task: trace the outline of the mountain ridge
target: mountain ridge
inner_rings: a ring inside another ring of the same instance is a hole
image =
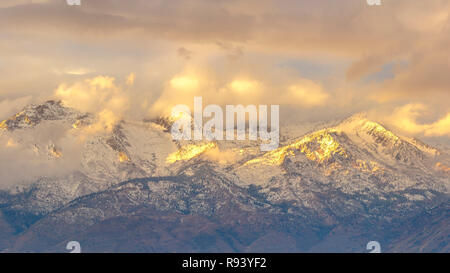
[[[53,249],[74,234],[86,232],[107,220],[120,225],[115,219],[134,222],[141,220],[157,229],[156,219],[163,219],[165,215],[175,221],[182,232],[184,225],[179,222],[187,214],[214,228],[204,237],[219,242],[213,249],[227,251],[263,250],[268,242],[294,240],[296,244],[275,249],[282,251],[313,251],[315,245],[337,239],[329,235],[332,230],[339,230],[339,234],[349,229],[335,229],[357,219],[361,242],[366,240],[368,227],[375,223],[385,226],[392,221],[401,222],[448,201],[450,180],[445,168],[449,165],[447,154],[417,140],[398,136],[379,124],[369,120],[362,114],[357,114],[333,126],[287,139],[274,151],[262,153],[255,142],[248,141],[178,142],[172,140],[167,128],[156,121],[131,122],[122,120],[109,131],[88,135],[79,151],[81,158],[75,171],[56,177],[41,177],[27,186],[11,191],[0,191],[0,206],[8,225],[14,227],[19,236],[15,239],[5,240],[2,248],[9,251],[34,251]],[[67,108],[57,102],[46,102],[47,107],[31,106],[5,123],[10,127],[0,130],[0,136],[7,140],[12,139],[21,146],[49,150],[40,154],[39,161],[47,157],[50,163],[62,161],[69,156],[63,142],[53,139],[37,144],[32,136],[35,130],[49,125],[63,127],[68,135],[83,136],[84,130],[97,121],[92,115]],[[262,230],[255,238],[225,218],[245,219],[245,215],[251,215],[257,219],[266,219],[267,225],[259,221],[256,225]],[[182,235],[180,241],[172,237],[172,241],[194,252],[198,244],[192,236]],[[224,225],[231,225],[233,232],[217,233]],[[236,240],[245,240],[245,236],[255,239],[251,243],[237,244]],[[50,232],[55,229],[60,230],[58,238],[52,239]],[[141,247],[159,252],[169,246],[153,248]],[[348,239],[348,251],[357,251]],[[140,209],[156,217],[151,220]],[[226,156],[231,157],[230,161],[216,160]],[[103,243],[113,248],[106,236]],[[287,223],[285,227],[278,226],[277,221]],[[300,233],[294,229],[296,225],[302,227]],[[159,236],[172,236],[160,231]],[[303,234],[311,234],[311,242]],[[164,244],[152,240],[152,244]],[[74,233],[63,232],[66,228]],[[302,243],[309,246],[298,248]],[[30,123],[23,116],[29,117]]]

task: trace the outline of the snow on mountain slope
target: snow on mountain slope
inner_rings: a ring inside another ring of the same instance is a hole
[[[45,214],[61,207],[78,197],[105,190],[117,183],[135,178],[180,175],[194,177],[200,171],[214,173],[242,188],[253,188],[275,206],[284,208],[293,213],[302,214],[302,210],[312,210],[327,216],[329,211],[341,216],[363,211],[372,206],[374,210],[382,209],[373,205],[378,202],[394,202],[399,208],[407,206],[410,211],[421,202],[431,202],[442,194],[449,194],[448,156],[416,140],[399,137],[379,124],[371,121],[361,115],[356,115],[334,126],[311,132],[299,138],[291,138],[295,129],[283,127],[285,142],[276,150],[263,154],[259,149],[259,143],[254,141],[220,141],[216,142],[172,141],[169,131],[171,121],[167,119],[139,122],[121,121],[110,130],[96,131],[96,118],[66,107],[58,102],[50,101],[42,105],[29,106],[21,113],[3,122],[0,137],[11,150],[17,146],[37,154],[34,159],[56,165],[66,160],[70,168],[58,168],[64,171],[40,175],[30,172],[30,177],[25,177],[21,187],[14,186],[7,189],[9,198],[0,200],[11,211],[26,211],[37,215]]]
[[[418,206],[432,206],[433,201],[444,200],[449,193],[450,181],[448,173],[443,170],[444,163],[438,164],[439,160],[446,162],[447,156],[430,147],[396,135],[379,124],[371,121],[360,115],[356,115],[335,126],[310,133],[261,156],[256,157],[234,168],[238,184],[244,187],[254,185],[260,188],[259,192],[266,195],[269,202],[276,204],[288,203],[291,211],[307,208],[321,212],[332,211],[334,215],[345,217],[356,213],[369,216],[392,217],[413,212]],[[435,167],[441,165],[441,169]]]
[[[27,161],[23,162],[25,168],[22,172],[21,180],[16,183],[2,183],[2,188],[9,192],[17,194],[17,202],[10,208],[31,210],[37,213],[45,213],[57,208],[79,196],[105,189],[116,183],[133,178],[168,174],[166,158],[169,154],[175,152],[177,148],[163,128],[153,123],[137,122],[121,122],[114,127],[112,131],[102,130],[92,130],[96,124],[96,119],[88,114],[84,114],[63,106],[60,102],[49,101],[44,104],[28,106],[20,113],[2,122],[4,126],[0,130],[0,141],[5,142],[7,155],[16,154],[19,159],[26,157]],[[28,202],[23,202],[26,195]],[[12,172],[9,176],[14,176]]]
[[[366,242],[367,229],[380,223],[388,227],[394,222],[398,225],[424,211],[449,201],[449,155],[415,139],[401,137],[360,114],[317,130],[317,124],[295,128],[288,126],[282,128],[280,148],[266,153],[260,151],[258,141],[173,141],[169,131],[171,120],[166,118],[142,122],[120,121],[110,128],[99,127],[98,118],[66,107],[58,102],[50,101],[40,105],[27,106],[21,113],[1,122],[0,141],[4,147],[0,154],[4,176],[1,182],[0,201],[3,222],[17,233],[21,234],[13,249],[37,251],[57,246],[74,234],[86,231],[85,237],[91,240],[96,226],[117,221],[134,222],[147,217],[148,213],[158,215],[155,219],[169,214],[180,227],[182,235],[173,236],[174,242],[186,244],[193,238],[183,233],[183,215],[200,217],[204,223],[222,230],[224,224],[231,229],[229,233],[212,233],[220,244],[223,234],[240,242],[217,249],[266,249],[263,242],[295,239],[297,246],[289,249],[305,250],[320,241],[322,235],[334,229],[338,234],[329,236],[326,243],[334,243],[346,229],[346,223],[354,223],[360,237],[356,249],[361,242]],[[163,242],[153,242],[145,247],[166,247]],[[113,238],[105,237],[105,244],[111,244]],[[259,230],[258,235],[250,236],[255,227]],[[165,236],[165,228],[155,227]],[[7,238],[3,242],[13,242]]]
[[[434,167],[439,159],[444,160],[443,166],[448,162],[448,156],[442,154],[437,150],[416,140],[399,137],[379,124],[371,121],[358,114],[333,127],[312,132],[277,149],[248,161],[241,166],[236,167],[239,175],[254,174],[261,178],[261,174],[255,170],[271,169],[267,173],[276,172],[286,173],[285,165],[295,163],[311,168],[322,170],[321,175],[332,176],[337,173],[344,176],[355,170],[373,174],[379,174],[389,172],[411,172],[415,173],[418,169],[424,174],[440,176]],[[435,186],[443,190],[448,190],[448,179],[447,175],[442,175],[443,181]],[[267,183],[271,177],[266,177],[253,182],[262,183]],[[407,182],[404,187],[412,186]]]
[[[0,128],[5,130],[12,131],[19,129],[30,128],[34,127],[38,125],[43,121],[60,121],[72,123],[79,119],[81,120],[86,117],[77,111],[73,109],[62,106],[61,102],[53,101],[48,101],[41,105],[30,105],[26,107],[19,113],[7,119],[0,122]]]

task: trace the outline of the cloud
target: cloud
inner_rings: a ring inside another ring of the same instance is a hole
[[[244,52],[242,46],[234,45],[221,41],[217,42],[217,44],[221,49],[225,51],[226,55],[227,58],[234,61],[240,58],[244,55]]]
[[[259,82],[254,80],[250,80],[236,79],[231,82],[230,85],[231,90],[232,90],[239,94],[246,94],[250,93],[257,92],[260,87],[261,84]]]
[[[171,79],[170,82],[171,87],[178,90],[185,90],[190,91],[188,90],[193,90],[197,89],[199,84],[198,79],[194,76],[178,76]]]
[[[302,0],[265,0],[217,1],[213,3],[203,0],[150,1],[88,1],[79,9],[70,8],[62,1],[53,0],[44,5],[27,5],[5,8],[0,20],[4,27],[17,22],[16,16],[22,18],[17,27],[39,26],[42,30],[51,29],[60,32],[76,32],[83,29],[83,34],[98,38],[98,34],[121,35],[133,32],[139,35],[145,34],[149,39],[160,38],[168,40],[201,43],[213,43],[233,52],[231,55],[238,56],[242,54],[242,45],[251,44],[283,51],[325,51],[348,55],[357,58],[382,52],[398,52],[402,47],[404,52],[412,48],[411,42],[433,30],[439,29],[448,19],[448,2],[437,0],[430,0],[425,3],[406,0],[390,1],[375,9],[364,5],[360,0],[339,1],[335,0],[314,1]],[[45,14],[46,20],[40,20]]]
[[[62,71],[55,70],[55,73],[64,73],[64,74],[80,76],[85,75],[93,72],[86,68],[70,68]]]
[[[445,136],[450,136],[450,114],[449,112],[446,116],[431,124],[427,126],[427,128],[425,131],[425,135],[428,136],[442,136],[447,135]]]
[[[122,112],[124,107],[126,107],[126,97],[123,90],[114,84],[115,78],[104,76],[97,76],[97,77],[74,83],[73,85],[60,84],[55,92],[55,96],[63,101],[65,105],[78,109],[85,112],[92,112],[96,113],[105,108],[111,108],[120,112]]]
[[[11,99],[32,95],[33,100],[45,100],[60,82],[65,84],[63,90],[72,89],[79,96],[66,97],[73,105],[99,113],[107,109],[121,118],[132,113],[136,118],[148,114],[159,115],[177,103],[191,104],[195,95],[203,96],[205,104],[283,104],[288,116],[314,120],[341,117],[359,111],[398,106],[416,102],[438,109],[440,118],[448,114],[450,79],[447,75],[450,68],[448,49],[450,45],[450,2],[441,0],[415,1],[406,0],[386,1],[377,8],[366,5],[363,0],[340,1],[336,0],[311,1],[307,0],[244,0],[214,1],[201,0],[145,1],[136,0],[124,1],[84,1],[81,7],[73,8],[58,0],[40,1],[8,1],[0,3],[0,72],[3,76],[0,85],[0,98]],[[82,79],[93,78],[92,73],[112,76],[123,81],[115,80],[110,87],[93,86]],[[127,105],[116,109],[108,104],[112,95]],[[389,67],[389,77],[383,75],[385,67]],[[424,132],[411,126],[419,134]],[[92,102],[82,96],[92,97]]]
[[[261,105],[287,105],[296,107],[302,109],[308,109],[318,107],[324,107],[330,99],[331,95],[324,91],[321,84],[305,78],[294,78],[286,77],[279,79],[275,83],[269,78],[263,78],[264,74],[258,75],[252,75],[248,72],[246,76],[239,75],[239,72],[232,71],[226,75],[218,75],[213,67],[209,71],[204,71],[208,68],[206,64],[203,71],[200,67],[192,70],[192,66],[181,73],[174,76],[168,80],[163,91],[150,107],[150,113],[153,115],[170,115],[172,107],[181,104],[187,105],[193,110],[193,101],[194,97],[199,96],[203,98],[203,106],[208,104],[227,105]],[[271,73],[270,68],[267,73]]]
[[[4,8],[17,6],[29,4],[42,4],[49,3],[52,1],[50,0],[2,0],[4,1],[0,2],[0,8]]]
[[[0,103],[0,120],[3,120],[16,113],[30,102],[32,98],[31,94],[30,96],[21,97],[16,99],[9,99],[1,100]]]
[[[179,47],[181,48],[178,48],[177,52],[178,56],[187,60],[191,59],[193,55],[193,52],[183,47]]]
[[[401,107],[396,108],[393,114],[388,119],[390,124],[394,126],[399,130],[411,134],[421,134],[428,137],[437,136],[450,136],[450,112],[445,115],[445,116],[438,119],[433,122],[427,123],[420,123],[416,120],[421,117],[427,113],[428,107],[422,104],[408,104]]]
[[[236,151],[228,150],[222,150],[217,147],[217,146],[212,149],[207,150],[202,156],[207,158],[209,160],[217,162],[221,164],[227,164],[234,163],[239,160],[243,158],[243,156],[237,152]]]
[[[0,189],[7,189],[13,186],[24,185],[32,183],[43,177],[54,177],[65,176],[80,168],[82,144],[77,137],[67,132],[71,130],[55,124],[40,124],[35,129],[33,135],[29,135],[28,131],[15,131],[11,134],[7,132],[0,135],[0,172],[2,176],[0,183]]]
[[[116,85],[115,78],[106,76],[99,76],[78,82],[71,85],[62,84],[55,90],[55,96],[63,102],[67,106],[86,112],[95,114],[98,122],[85,129],[91,132],[97,132],[103,130],[111,131],[116,123],[123,118],[130,105],[130,96],[123,87]],[[130,85],[134,83],[134,74],[130,74],[126,79],[126,84]]]
[[[322,90],[322,87],[318,84],[317,84],[310,80],[304,79],[299,81],[296,84],[289,86],[289,91],[288,96],[286,99],[286,103],[291,104],[297,104],[308,107],[321,106],[326,105],[330,96]]]
[[[126,79],[126,84],[130,86],[134,85],[135,79],[136,79],[136,75],[134,73],[130,73]]]

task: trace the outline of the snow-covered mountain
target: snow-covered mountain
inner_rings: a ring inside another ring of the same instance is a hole
[[[153,123],[136,122],[138,123],[122,122],[118,124],[111,130],[98,129],[95,117],[63,106],[61,102],[49,101],[44,104],[28,106],[20,113],[2,122],[2,128],[0,132],[0,137],[5,143],[6,149],[30,156],[29,161],[34,166],[34,162],[46,162],[46,167],[50,169],[42,175],[38,172],[31,172],[29,177],[24,176],[21,182],[5,189],[9,191],[16,192],[18,196],[25,192],[29,192],[30,202],[19,201],[17,206],[38,212],[46,213],[57,208],[79,196],[106,189],[113,184],[133,178],[169,174],[165,160],[169,153],[176,151],[176,146],[160,126]],[[62,165],[71,165],[63,171],[55,170]]]
[[[324,251],[364,251],[366,240],[378,239],[390,243],[399,238],[389,238],[389,228],[448,202],[450,186],[450,159],[449,155],[418,140],[399,136],[361,114],[355,115],[335,125],[311,131],[287,126],[281,129],[283,141],[278,149],[265,153],[260,152],[259,143],[250,141],[222,141],[216,142],[172,141],[169,131],[171,120],[167,118],[143,121],[122,121],[109,128],[102,128],[97,117],[66,107],[61,102],[49,101],[41,105],[30,105],[21,112],[0,123],[0,141],[4,142],[5,155],[27,155],[27,160],[19,163],[30,167],[22,169],[21,175],[7,175],[2,181],[0,195],[1,214],[0,224],[15,232],[0,233],[0,249],[14,251],[64,251],[63,243],[77,235],[91,246],[91,251]],[[127,237],[137,240],[121,246],[114,240],[126,240],[114,232],[106,222],[122,230],[124,223],[129,223]],[[352,227],[357,238],[347,237],[348,227]],[[145,223],[145,232],[136,227],[136,221]],[[91,243],[100,239],[105,248]],[[171,238],[164,243],[155,237]],[[209,243],[205,247],[201,241],[204,236]],[[104,235],[99,237],[98,229],[104,229]],[[149,241],[143,245],[137,243],[140,239]],[[167,234],[167,228],[174,229],[175,233]],[[342,239],[340,246],[330,246]],[[19,177],[20,181],[7,181]]]

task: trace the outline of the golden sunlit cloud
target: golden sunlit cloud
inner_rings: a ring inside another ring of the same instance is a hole
[[[81,128],[83,133],[86,134],[96,134],[100,132],[111,132],[114,128],[115,125],[120,121],[121,117],[117,115],[112,111],[108,109],[104,109],[96,115],[96,119],[94,123],[87,126]],[[72,125],[74,129],[78,129],[80,127],[75,124],[73,125]],[[85,136],[81,135],[82,139]]]
[[[99,118],[99,120],[98,125],[107,130],[110,131],[114,128],[113,127],[119,119],[119,117],[110,110],[109,109],[105,109],[98,114]]]
[[[99,76],[94,78],[79,82],[69,86],[65,84],[60,85],[55,92],[56,97],[62,100],[65,105],[87,112],[96,112],[101,111],[106,108],[108,108],[114,111],[122,112],[127,103],[128,99],[124,91],[119,87],[114,84],[115,79],[113,77]]]
[[[389,117],[387,122],[396,127],[400,130],[406,133],[413,134],[422,134],[426,136],[450,136],[450,113],[448,113],[442,118],[434,122],[427,124],[422,124],[417,122],[417,119],[422,116],[427,109],[425,105],[417,103],[415,104],[408,104],[401,107],[396,108],[393,114],[389,116]]]
[[[288,78],[283,82],[276,84],[272,84],[270,80],[265,79],[254,76],[251,78],[242,78],[230,76],[231,80],[227,80],[217,75],[209,73],[200,73],[201,69],[195,66],[197,72],[195,77],[188,73],[181,76],[172,77],[169,84],[159,97],[149,108],[150,115],[162,115],[166,116],[170,115],[172,107],[181,104],[189,106],[192,110],[194,96],[201,96],[203,99],[203,104],[232,105],[268,104],[289,105],[299,106],[303,108],[321,107],[329,102],[330,95],[324,91],[321,84],[305,78],[295,79]]]
[[[442,136],[447,135],[445,136],[450,136],[450,113],[448,113],[445,117],[428,126],[427,130],[425,131],[425,135],[428,136]]]
[[[240,93],[244,93],[257,91],[256,87],[257,88],[259,84],[257,81],[245,80],[235,80],[229,84],[232,90],[237,92]]]
[[[140,85],[149,88],[135,93],[138,101],[133,114],[137,115],[170,113],[170,107],[177,104],[191,104],[194,95],[202,95],[206,104],[289,104],[293,112],[326,105],[328,112],[311,111],[300,119],[314,120],[349,115],[357,111],[380,109],[387,105],[398,106],[411,99],[444,110],[450,84],[448,54],[449,1],[438,0],[420,1],[386,1],[377,12],[370,8],[362,8],[351,1],[339,4],[339,12],[321,16],[322,12],[331,10],[328,1],[294,1],[287,5],[275,0],[261,1],[216,1],[215,6],[203,1],[196,1],[195,9],[173,9],[172,5],[149,5],[144,1],[131,1],[136,9],[129,10],[130,1],[115,1],[114,9],[106,0],[93,5],[85,5],[76,12],[69,12],[66,4],[45,0],[2,0],[0,4],[0,29],[5,35],[1,48],[3,64],[8,64],[0,83],[1,100],[14,99],[18,96],[32,95],[32,103],[47,98],[53,90],[56,76],[65,81],[94,73],[108,73],[125,77],[124,81],[106,77],[93,78],[91,83],[69,84],[60,90],[59,97],[75,106],[103,111],[111,89],[124,82],[127,87],[134,86],[138,74]],[[424,132],[420,124],[403,120],[413,132]],[[66,41],[70,37],[75,38],[76,43],[62,47],[54,41]],[[440,134],[440,123],[427,129],[428,134]],[[102,20],[79,20],[79,18],[108,18],[108,24]],[[181,0],[180,7],[192,7],[189,1]],[[44,9],[48,12],[43,24],[40,15]],[[7,106],[0,103],[0,117]],[[297,77],[307,77],[314,80],[297,80]],[[6,111],[6,115],[12,115],[16,109]],[[78,39],[83,28],[83,39]],[[95,107],[99,99],[101,107]],[[17,17],[22,18],[17,25]]]
[[[178,76],[180,77],[175,77],[171,79],[170,84],[173,88],[177,89],[186,90],[192,90],[198,88],[199,84],[199,82],[197,78],[196,77],[188,76]]]
[[[101,131],[111,131],[116,123],[122,119],[125,112],[129,108],[130,98],[128,94],[119,86],[115,85],[115,78],[104,76],[99,76],[81,81],[69,86],[65,84],[60,85],[55,92],[56,97],[62,100],[65,105],[79,110],[85,112],[95,114],[97,120],[92,124],[82,129],[88,133],[95,133]],[[134,74],[130,74],[127,79],[128,84],[130,81],[130,76],[134,82]],[[77,128],[80,127],[75,123],[72,127]]]
[[[198,73],[187,73],[172,77],[169,83],[160,95],[158,99],[152,103],[148,110],[151,115],[169,115],[172,111],[172,107],[179,104],[184,104],[190,106],[192,106],[194,96],[200,96],[208,94],[201,88],[205,80],[207,80],[206,75],[196,72]]]
[[[105,105],[112,104],[106,108],[112,107],[117,108],[115,110],[121,110],[116,107],[124,107],[124,102],[119,103],[120,100],[126,100],[123,93],[114,83],[115,78],[102,76],[97,77],[80,82],[78,82],[70,86],[63,84],[60,85],[55,92],[56,97],[62,100],[65,105],[87,112],[96,112],[100,109],[101,110],[107,106]]]
[[[287,103],[291,103],[297,105],[301,105],[307,107],[321,106],[325,105],[328,101],[329,95],[323,91],[322,87],[318,84],[310,80],[303,79],[297,83],[288,87],[289,91]]]
[[[68,69],[64,71],[64,73],[70,75],[74,75],[78,76],[85,75],[90,73],[92,72],[88,69],[84,68],[79,68],[75,69]]]
[[[113,88],[115,87],[114,84],[115,79],[113,77],[101,76],[97,76],[99,77],[94,77],[96,78],[86,80],[91,86],[96,87],[103,89],[109,88]]]
[[[239,160],[243,158],[242,154],[236,151],[230,150],[222,150],[217,147],[217,146],[213,148],[208,150],[204,153],[204,156],[209,160],[214,161],[220,164],[230,164],[234,163],[238,160]]]
[[[126,80],[126,84],[130,86],[132,86],[134,84],[136,77],[137,76],[133,73],[129,74],[129,75]]]

